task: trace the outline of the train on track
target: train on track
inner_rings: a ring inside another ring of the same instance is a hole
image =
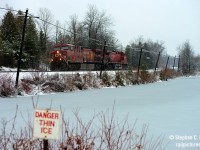
[[[102,68],[107,70],[126,69],[127,67],[127,57],[124,52],[112,51],[108,51],[100,49],[93,49],[77,47],[77,46],[70,44],[58,44],[54,46],[54,48],[51,53],[51,57],[50,68],[52,71],[59,70],[101,70]]]

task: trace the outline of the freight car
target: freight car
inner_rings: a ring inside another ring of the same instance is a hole
[[[69,44],[59,44],[55,45],[53,50],[51,53],[51,57],[50,68],[52,71],[57,70],[100,70],[103,64],[104,69],[109,70],[122,69],[126,69],[127,67],[127,58],[124,52],[110,51],[104,51],[100,49],[93,49],[77,47],[75,45]]]

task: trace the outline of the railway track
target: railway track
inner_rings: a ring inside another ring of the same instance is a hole
[[[19,72],[22,73],[35,73],[33,72],[38,73],[81,73],[79,72],[84,73],[92,72],[93,73],[100,72],[100,70],[86,70],[72,71],[46,71],[32,70],[23,70]],[[17,73],[17,71],[10,71],[0,70],[0,73]],[[118,70],[102,70],[105,71],[111,72],[114,71],[120,71]],[[124,70],[119,70],[122,71],[126,71]]]

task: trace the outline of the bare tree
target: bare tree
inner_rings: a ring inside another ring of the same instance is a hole
[[[38,25],[40,29],[40,31],[42,31],[44,35],[45,43],[46,45],[48,40],[48,39],[50,36],[50,32],[52,28],[51,24],[49,23],[53,23],[53,15],[49,9],[45,8],[40,8],[38,12],[38,15],[40,19],[40,21],[38,21]]]
[[[79,23],[78,18],[78,17],[75,13],[75,15],[70,16],[70,21],[68,22],[68,26],[70,33],[71,42],[75,45],[78,45],[78,41],[79,43],[78,38],[79,38],[78,31],[81,23]]]
[[[189,74],[194,73],[195,69],[194,57],[194,53],[191,45],[188,39],[187,41],[183,42],[182,45],[181,44],[178,48],[180,57],[181,57],[181,62],[180,66],[183,74]]]
[[[107,36],[109,40],[109,34],[107,33],[111,33],[110,26],[113,25],[113,24],[110,17],[106,15],[106,12],[104,11],[100,12],[94,5],[89,5],[88,10],[85,17],[84,22],[84,23],[87,33],[89,39],[88,42],[89,47],[96,48],[96,41],[104,41],[106,36]],[[91,40],[92,39],[94,40]]]
[[[56,45],[58,42],[58,37],[60,29],[59,31],[59,29],[60,23],[57,19],[56,24],[56,38],[55,36],[56,40]]]

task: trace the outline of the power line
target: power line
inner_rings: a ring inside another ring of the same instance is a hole
[[[160,52],[156,52],[148,50],[142,48],[143,53],[144,52],[157,54]],[[136,48],[130,47],[128,48],[132,49],[136,51],[140,51],[141,48]]]
[[[15,10],[13,9],[0,7],[0,9],[8,11],[12,11],[17,12],[21,11],[21,12],[26,13],[24,12],[20,10]]]

